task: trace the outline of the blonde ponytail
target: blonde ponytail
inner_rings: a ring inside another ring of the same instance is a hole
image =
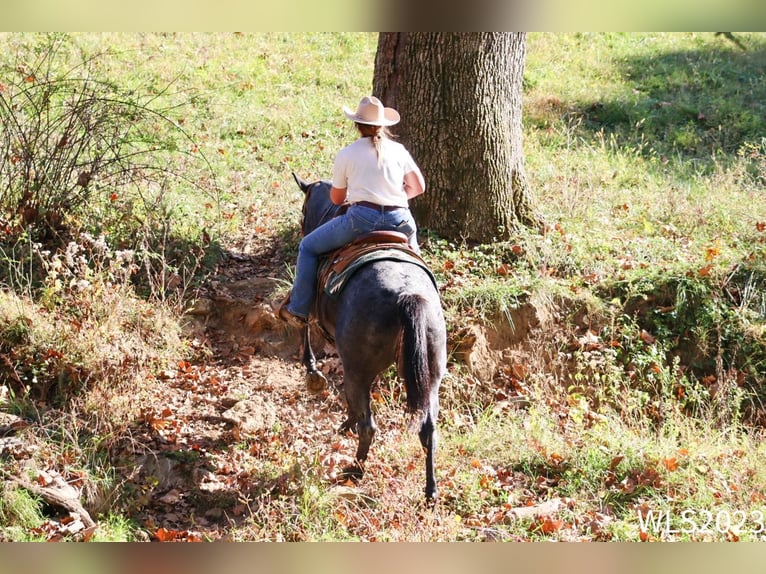
[[[380,169],[382,163],[382,142],[385,137],[391,139],[393,136],[387,127],[356,123],[356,125],[362,137],[369,137],[376,151],[377,157],[377,164]]]

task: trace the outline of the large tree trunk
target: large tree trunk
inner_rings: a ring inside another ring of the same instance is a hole
[[[419,226],[431,229],[443,237],[483,242],[509,238],[518,225],[537,225],[538,221],[533,208],[524,172],[522,142],[521,105],[522,83],[526,51],[525,33],[380,33],[372,91],[388,106],[396,107],[403,117],[395,131],[425,173],[427,193],[411,203]]]

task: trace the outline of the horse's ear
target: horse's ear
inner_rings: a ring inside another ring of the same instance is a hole
[[[295,172],[291,172],[296,182],[305,194],[306,193],[310,187],[310,184],[304,180],[299,177]]]

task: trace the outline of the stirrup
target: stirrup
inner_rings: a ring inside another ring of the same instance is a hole
[[[297,328],[305,327],[308,323],[307,319],[293,313],[287,309],[287,304],[290,300],[289,295],[279,302],[272,302],[271,306],[277,318],[291,326]]]

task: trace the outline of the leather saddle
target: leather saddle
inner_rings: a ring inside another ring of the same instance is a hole
[[[324,256],[319,266],[317,295],[318,299],[324,295],[334,298],[341,292],[347,281],[359,268],[373,261],[386,259],[413,263],[422,267],[431,274],[425,261],[410,247],[406,234],[395,231],[374,231],[362,235],[356,238],[350,243]]]

